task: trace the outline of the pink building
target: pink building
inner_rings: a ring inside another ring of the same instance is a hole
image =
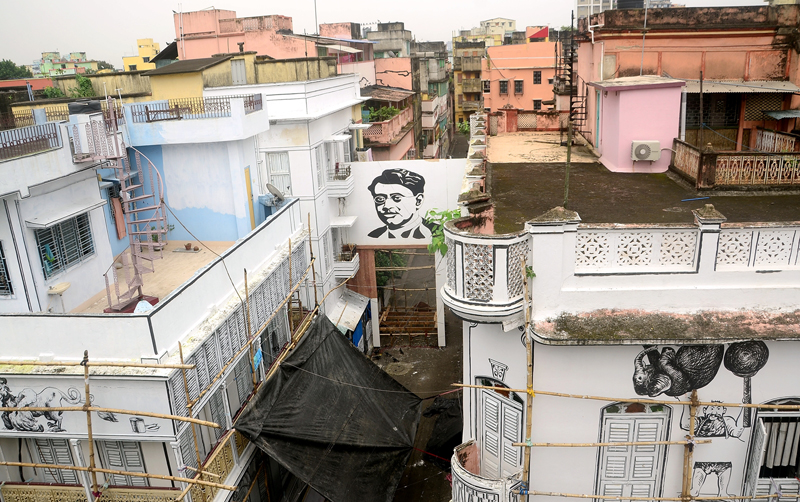
[[[615,172],[658,173],[667,171],[670,163],[670,155],[661,153],[670,151],[673,140],[678,135],[682,89],[686,82],[682,80],[653,76],[634,76],[591,82],[587,84],[596,90],[599,102],[596,128],[599,134],[596,147],[601,155],[600,162],[609,170]]]
[[[317,56],[316,44],[292,33],[292,17],[276,15],[237,18],[235,11],[215,9],[199,11],[178,13],[174,14],[174,21],[179,60],[206,58],[216,54],[244,51],[255,51],[259,55],[267,55],[275,59],[285,59]]]
[[[480,83],[466,80],[462,84],[471,88],[480,85],[484,100],[484,108],[492,112],[502,108],[513,108],[529,111],[545,109],[544,102],[554,100],[553,84],[556,60],[555,52],[556,44],[552,42],[536,42],[524,44],[488,47],[486,56],[483,61]]]

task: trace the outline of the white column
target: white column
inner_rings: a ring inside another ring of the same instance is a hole
[[[170,442],[169,444],[173,451],[177,464],[179,471],[183,473],[181,476],[187,478],[191,477],[187,474],[187,470],[184,463],[178,442]],[[192,502],[191,497],[191,492],[187,492],[184,501]],[[187,488],[187,483],[184,482],[180,482],[181,489],[184,490]]]
[[[223,404],[225,415],[226,424],[226,428],[229,430],[233,428],[232,421],[232,416],[227,390],[227,383],[223,380],[219,390],[223,393]],[[238,465],[239,461],[238,452],[234,442],[232,445],[232,450],[234,463]],[[262,364],[263,367],[263,361]]]
[[[79,439],[70,439],[69,441],[74,453],[76,466],[82,467],[86,467]],[[93,502],[94,498],[91,489],[91,484],[89,478],[89,473],[85,471],[79,471],[78,475],[81,480],[81,483],[84,488],[87,499],[88,502]]]
[[[444,347],[446,343],[445,320],[445,314],[444,303],[441,294],[436,294],[437,330],[438,347]],[[442,257],[439,252],[434,253],[435,263],[435,287],[437,292],[441,291],[446,282],[446,259]]]

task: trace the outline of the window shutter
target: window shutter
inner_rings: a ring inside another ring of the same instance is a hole
[[[754,425],[751,437],[750,454],[745,474],[745,481],[742,493],[743,496],[754,496],[759,473],[764,457],[767,445],[767,437],[766,428],[763,420],[759,418]]]
[[[212,333],[209,337],[203,344],[202,348],[205,355],[207,376],[208,383],[202,386],[204,387],[210,384],[220,371],[220,366],[217,351],[215,333]]]
[[[220,346],[221,357],[223,362],[226,363],[232,358],[234,353],[227,323],[225,320],[217,330],[217,334]]]
[[[181,369],[173,372],[172,376],[169,379],[169,388],[171,392],[173,401],[174,411],[176,415],[184,416],[188,415],[186,394]]]
[[[521,463],[521,448],[512,446],[513,443],[521,441],[522,411],[509,406],[502,406],[502,460],[501,465],[504,476],[511,475],[519,471]]]
[[[0,295],[13,295],[13,288],[11,284],[5,257],[3,249],[2,242],[0,242]]]
[[[252,389],[252,379],[249,359],[246,355],[237,363],[234,369],[234,374],[236,383],[239,406],[240,408],[249,395]]]
[[[62,465],[75,465],[72,456],[68,440],[64,439],[47,439],[35,438],[34,442],[40,457],[42,463]],[[48,483],[73,484],[79,484],[76,471],[43,468],[44,481]]]
[[[178,438],[183,463],[189,467],[198,468],[196,456],[194,448],[194,442],[191,428],[191,424],[187,424],[179,435]],[[186,477],[190,478],[194,476],[195,472],[188,469],[185,473]],[[198,437],[198,445],[202,445]]]
[[[227,429],[227,424],[223,400],[224,399],[223,395],[224,391],[221,386],[211,397],[209,401],[209,405],[213,421],[222,427],[212,429],[216,439],[219,439]]]
[[[482,464],[482,474],[485,477],[495,478],[500,477],[500,413],[501,403],[499,399],[492,395],[493,391],[481,391],[482,401],[482,429],[483,443],[481,460]]]

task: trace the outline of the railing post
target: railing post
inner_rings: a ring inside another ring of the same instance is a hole
[[[80,440],[76,439],[70,439],[69,441],[74,453],[76,467],[86,467],[85,462],[80,444]],[[84,471],[81,471],[77,473],[80,479],[86,495],[88,502],[93,502],[94,498],[90,486],[92,486],[88,477],[88,472]]]
[[[706,204],[703,208],[692,211],[694,215],[696,224],[699,226],[700,235],[699,236],[700,242],[698,247],[700,251],[697,261],[697,270],[698,274],[710,274],[714,272],[716,264],[716,258],[721,225],[727,218],[716,210],[712,204]]]
[[[191,477],[187,474],[187,470],[184,463],[178,442],[169,442],[170,446],[173,451],[173,454],[176,460],[179,470],[182,471],[182,477]],[[188,502],[192,502],[191,495],[191,491],[188,491],[185,496],[184,500]],[[180,482],[181,487],[182,491],[186,491],[188,485],[184,482]],[[202,468],[202,466],[198,466],[198,468]]]
[[[716,168],[718,154],[712,150],[710,144],[701,152],[696,184],[696,188],[712,188],[715,186]]]

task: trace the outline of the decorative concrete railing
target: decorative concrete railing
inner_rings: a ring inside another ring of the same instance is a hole
[[[800,253],[800,243],[796,237],[800,229],[796,226],[778,225],[753,226],[751,225],[730,224],[722,226],[719,236],[719,242],[716,254],[716,270],[720,271],[733,270],[753,270],[764,271],[800,269],[800,262],[797,257]]]
[[[619,228],[602,225],[586,226],[578,228],[575,250],[575,274],[649,272],[693,272],[696,268],[699,242],[699,229],[695,226],[677,226],[670,228],[651,226],[644,227],[626,226]]]
[[[45,123],[47,124],[36,125],[20,128],[0,131],[0,161],[7,160],[18,157],[40,153],[60,148],[62,147],[62,141],[60,128],[58,124],[54,123]]]
[[[462,458],[476,457],[473,461],[465,460],[468,465],[473,465],[472,469],[476,471],[478,452],[474,441],[470,441],[457,447],[451,459],[452,473],[452,502],[471,502],[480,501],[503,502],[517,502],[520,496],[516,493],[522,485],[520,473],[497,479],[486,478],[473,473],[462,465]]]
[[[461,103],[461,106],[463,110],[471,111],[475,111],[480,109],[481,107],[481,102],[479,101],[465,101]]]
[[[412,121],[413,117],[413,110],[409,107],[402,110],[399,114],[387,121],[372,123],[371,127],[363,131],[364,138],[375,143],[389,143],[397,136],[406,125]]]
[[[446,256],[446,283],[442,291],[443,301],[461,317],[478,321],[499,320],[522,312],[524,287],[524,265],[530,262],[529,238],[525,233],[500,235],[486,235],[474,234],[462,229],[470,226],[474,223],[467,217],[446,223],[445,228],[445,236],[448,249]]]
[[[757,128],[756,135],[756,144],[755,149],[760,152],[770,152],[774,153],[787,152],[795,152],[800,145],[799,136],[793,134],[776,131],[768,129]]]
[[[53,502],[82,501],[86,499],[86,493],[83,486],[67,485],[33,484],[26,484],[4,483],[0,489],[4,502]],[[109,487],[103,491],[102,499],[116,502],[173,502],[181,490],[170,488],[141,488],[127,487],[123,488]]]
[[[673,142],[673,155],[670,167],[687,179],[697,188],[742,187],[775,187],[800,185],[800,152],[775,153],[763,152],[733,152],[701,151],[675,138]]]

